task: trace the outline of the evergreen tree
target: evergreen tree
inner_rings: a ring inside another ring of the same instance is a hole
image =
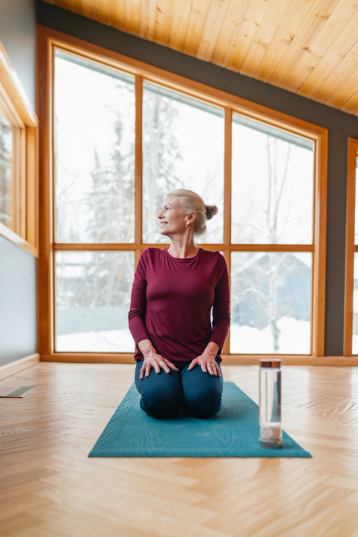
[[[182,158],[173,126],[174,120],[177,113],[177,108],[173,100],[168,97],[164,97],[152,89],[146,89],[143,108],[143,177],[144,181],[143,202],[143,242],[160,242],[162,238],[158,230],[157,210],[161,207],[164,196],[173,189],[184,187],[182,179],[174,176],[175,163]],[[165,236],[164,241],[168,240]]]

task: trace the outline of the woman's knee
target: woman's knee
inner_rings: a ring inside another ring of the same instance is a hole
[[[167,418],[176,416],[180,409],[182,401],[182,389],[179,377],[173,373],[166,373],[162,371],[158,374],[151,370],[149,376],[142,379],[137,379],[137,387],[142,396],[141,401],[141,407],[148,414],[154,417],[163,418]]]
[[[202,418],[208,418],[216,414],[221,409],[222,391],[216,387],[203,388],[199,387],[198,388],[189,392],[184,394],[184,406],[187,412],[195,417]]]
[[[175,417],[178,413],[181,407],[181,395],[178,391],[169,389],[165,390],[152,388],[146,390],[142,393],[141,408],[150,416],[158,418],[166,418]]]

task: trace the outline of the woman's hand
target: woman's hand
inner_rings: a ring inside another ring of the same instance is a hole
[[[174,370],[179,371],[179,369],[167,359],[163,357],[159,354],[155,352],[151,352],[145,356],[142,367],[140,371],[140,379],[142,379],[145,371],[145,377],[149,376],[151,367],[153,367],[158,375],[160,371],[160,366],[164,369],[166,373],[170,372],[170,368]]]
[[[222,376],[221,370],[219,365],[211,355],[202,354],[196,358],[191,361],[189,366],[188,371],[194,368],[198,364],[200,364],[202,371],[210,373],[212,375],[218,376]]]

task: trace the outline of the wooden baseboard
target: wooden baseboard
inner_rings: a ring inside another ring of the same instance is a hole
[[[1,366],[0,367],[0,380],[4,379],[40,362],[55,362],[78,363],[107,363],[134,364],[134,359],[132,355],[123,355],[125,356],[111,355],[104,356],[98,355],[82,355],[57,353],[51,356],[45,355],[41,356],[37,353]],[[311,366],[358,366],[358,356],[347,357],[339,356],[308,357],[300,356],[281,356],[283,366],[289,365],[302,366],[308,365]],[[259,365],[260,358],[264,356],[228,356],[222,355],[223,360],[221,364],[225,366],[238,365]]]
[[[358,356],[329,356],[271,355],[267,354],[261,355],[226,355],[222,354],[222,365],[226,366],[235,365],[259,365],[260,359],[268,357],[281,358],[283,365],[308,366],[358,366]],[[41,355],[40,360],[42,362],[88,363],[98,363],[102,364],[106,363],[135,364],[133,354],[125,353],[104,353],[100,354],[92,353],[63,353],[59,352],[48,355]]]
[[[36,353],[10,363],[0,366],[0,380],[15,374],[20,371],[24,369],[34,365],[40,361],[40,354]]]

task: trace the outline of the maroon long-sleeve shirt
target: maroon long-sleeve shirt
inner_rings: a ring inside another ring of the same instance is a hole
[[[210,251],[200,248],[195,256],[190,258],[175,258],[165,249],[149,247],[142,252],[136,268],[131,294],[131,302],[128,317],[129,328],[136,345],[134,360],[144,359],[137,345],[142,339],[149,339],[159,354],[178,365],[195,358],[203,352],[211,340],[219,346],[217,356],[221,354],[230,323],[230,298],[228,272],[224,256],[218,251]]]

